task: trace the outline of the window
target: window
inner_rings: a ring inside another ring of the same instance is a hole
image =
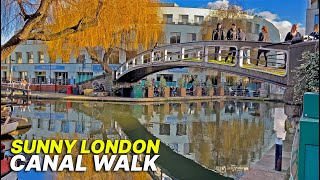
[[[194,23],[199,24],[201,24],[204,20],[204,16],[199,16],[195,15],[194,18]]]
[[[163,76],[167,82],[173,82],[173,74],[157,74],[157,81],[160,81],[160,77]]]
[[[314,25],[319,24],[319,14],[316,14],[314,20]]]
[[[79,55],[76,60],[76,64],[77,63],[81,64],[85,62],[85,55]]]
[[[247,22],[246,25],[246,29],[247,33],[252,33],[252,22]]]
[[[162,124],[161,122],[160,127],[160,129],[159,134],[162,135],[170,135],[170,124]]]
[[[44,63],[44,54],[41,50],[41,52],[38,52],[39,63]]]
[[[46,82],[46,72],[35,72],[35,78],[36,76],[34,84],[46,84],[47,80]]]
[[[189,18],[188,15],[179,15],[179,24],[188,24],[189,19],[188,21]]]
[[[34,63],[34,59],[33,52],[27,52],[28,63],[31,63],[29,64]]]
[[[188,33],[187,36],[187,41],[190,42],[196,41],[196,34],[194,33]]]
[[[181,33],[177,32],[174,32],[170,33],[170,44],[179,43],[180,43],[181,37]]]
[[[68,83],[68,72],[55,72],[55,76],[56,84],[59,85],[67,85]]]
[[[20,80],[23,79],[27,80],[28,78],[28,73],[25,71],[21,71],[20,73],[19,71],[19,76]]]
[[[186,124],[177,124],[177,128],[176,135],[179,136],[186,135],[187,133],[187,128]]]
[[[256,24],[255,27],[255,34],[259,34],[260,29],[260,25],[258,24]]]
[[[169,24],[173,23],[173,14],[163,14],[163,19],[164,23],[168,23]]]
[[[22,62],[22,52],[16,52],[16,59],[18,64],[21,64]]]

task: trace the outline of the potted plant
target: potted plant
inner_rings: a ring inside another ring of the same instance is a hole
[[[170,89],[171,88],[167,87],[167,83],[166,80],[163,75],[160,77],[160,84],[161,92],[163,97],[170,97]]]
[[[185,97],[186,95],[186,91],[185,84],[183,78],[179,78],[178,81],[178,88],[179,86],[178,91],[178,96]]]
[[[146,97],[154,97],[154,89],[152,81],[149,79],[147,79],[146,83],[145,81],[146,93],[147,91]]]
[[[193,89],[194,91],[193,95],[196,96],[202,96],[202,89],[201,84],[199,80],[195,80],[193,84]]]
[[[207,96],[213,96],[214,95],[214,91],[212,81],[211,79],[208,79],[206,83],[206,92]]]

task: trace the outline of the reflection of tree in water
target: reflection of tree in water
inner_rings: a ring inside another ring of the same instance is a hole
[[[248,167],[249,158],[255,159],[257,153],[261,157],[263,144],[261,142],[263,138],[264,128],[263,121],[255,117],[250,123],[248,119],[241,120],[237,119],[232,119],[225,121],[221,121],[220,113],[216,113],[216,122],[192,122],[192,127],[189,132],[191,141],[191,152],[195,152],[196,161],[211,169],[215,169],[219,171],[218,167],[230,167],[231,165]],[[231,175],[232,171],[227,169],[227,175]],[[219,103],[217,103],[215,109],[218,109]]]

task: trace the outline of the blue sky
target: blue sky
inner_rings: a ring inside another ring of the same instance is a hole
[[[292,24],[298,24],[300,33],[305,34],[306,14],[307,0],[229,0],[229,4],[236,4],[242,6],[246,10],[254,10],[254,13],[268,20],[274,24],[278,29],[281,36],[281,40],[283,40],[285,35],[291,28]],[[208,7],[208,3],[214,4],[222,0],[159,0],[162,2],[173,2],[177,4],[182,7]]]
[[[308,0],[230,0],[230,3],[233,3],[240,4],[243,8],[248,9],[255,9],[255,13],[256,12],[268,11],[274,14],[277,14],[279,18],[280,19],[276,19],[280,21],[283,20],[287,20],[291,22],[292,23],[300,23],[305,26],[306,15],[307,1]],[[217,0],[160,0],[163,2],[174,2],[178,4],[179,6],[194,7],[207,7],[208,2],[214,2]]]

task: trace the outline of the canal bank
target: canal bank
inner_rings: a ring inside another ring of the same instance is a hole
[[[142,98],[138,98],[116,97],[109,96],[101,97],[90,96],[78,95],[70,95],[62,93],[42,92],[32,92],[29,96],[30,99],[39,99],[62,100],[66,100],[89,101],[112,102],[162,102],[183,101],[206,100],[243,100],[258,101],[262,101],[283,102],[277,98],[266,98],[256,97],[234,96],[197,96],[175,97],[164,97]],[[22,93],[15,93],[13,97],[23,97]],[[1,96],[4,97],[9,95],[9,93],[5,92],[1,92]]]

